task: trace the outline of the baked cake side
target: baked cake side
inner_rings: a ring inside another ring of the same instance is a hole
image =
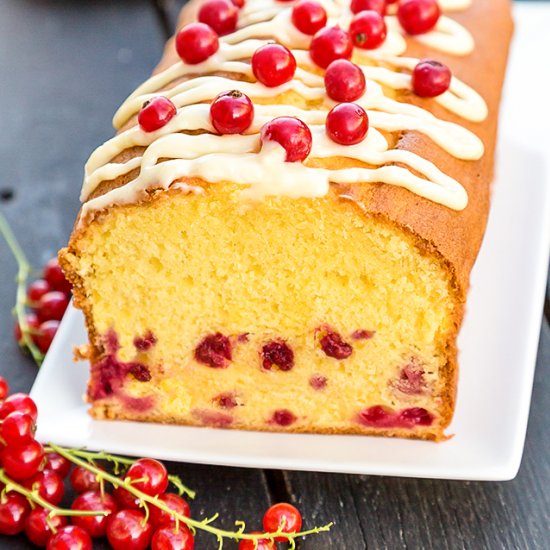
[[[93,416],[244,429],[332,433],[359,433],[441,440],[454,410],[457,374],[456,339],[463,315],[469,275],[483,235],[488,208],[499,97],[511,27],[507,1],[476,2],[459,16],[464,28],[445,17],[419,41],[399,31],[395,15],[387,15],[388,39],[378,50],[354,50],[353,60],[365,72],[366,92],[357,102],[369,114],[370,126],[365,140],[353,146],[337,145],[324,133],[325,118],[335,103],[325,95],[322,70],[307,57],[310,38],[289,28],[293,4],[266,0],[249,0],[238,16],[243,28],[220,38],[220,51],[196,66],[180,62],[171,42],[157,74],[129,98],[114,118],[120,134],[93,154],[87,166],[82,209],[67,249],[60,252],[60,260],[74,287],[75,305],[84,311],[91,344],[79,352],[92,362],[88,396]],[[282,87],[265,87],[250,71],[250,55],[271,38],[289,47],[299,66],[292,80]],[[214,97],[228,88],[247,95],[254,104],[254,122],[242,135],[217,136],[208,111]],[[265,124],[284,113],[305,121],[312,134],[311,154],[297,162],[285,162],[285,149],[264,139]],[[410,56],[442,59],[453,71],[451,90],[438,98],[420,99],[410,91],[410,72],[416,62]],[[159,95],[172,98],[178,113],[157,131],[145,132],[135,119],[143,103]],[[349,22],[346,2],[323,2],[331,21]],[[477,47],[469,52],[467,27]],[[192,4],[181,22],[194,13]],[[449,33],[451,47],[441,37]],[[485,78],[489,65],[493,80]]]

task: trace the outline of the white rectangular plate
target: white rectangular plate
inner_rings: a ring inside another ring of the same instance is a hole
[[[536,123],[550,119],[539,110],[545,104],[525,97],[534,90],[545,91],[550,83],[536,82],[526,68],[534,72],[534,61],[541,52],[550,51],[549,26],[550,10],[531,6],[517,7],[516,45],[509,72],[501,123],[501,133],[492,211],[482,250],[473,272],[466,319],[460,335],[460,360],[461,368],[457,409],[449,433],[457,435],[442,444],[427,442],[357,436],[278,434],[120,422],[92,421],[83,400],[88,374],[88,364],[73,364],[71,349],[87,340],[81,314],[73,309],[69,310],[32,389],[32,395],[40,410],[38,439],[65,445],[180,461],[237,466],[453,479],[502,480],[514,478],[519,467],[524,444],[537,348],[550,245],[550,167],[545,158],[546,146],[534,137],[544,138]]]

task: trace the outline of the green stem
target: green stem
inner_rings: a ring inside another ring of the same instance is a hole
[[[75,464],[95,473],[98,478],[102,478],[109,482],[116,487],[121,487],[138,498],[142,505],[150,504],[167,513],[194,531],[198,529],[205,531],[215,536],[220,542],[220,549],[223,538],[235,540],[250,540],[258,542],[262,539],[274,539],[277,537],[282,537],[287,538],[293,549],[295,546],[294,539],[312,534],[329,531],[333,523],[324,526],[296,533],[285,533],[280,530],[272,533],[248,534],[241,531],[227,531],[214,527],[209,524],[214,518],[199,521],[177,513],[156,497],[153,497],[142,492],[132,486],[128,481],[122,480],[71,454],[71,452],[50,442],[49,447],[54,451]]]
[[[173,484],[176,488],[180,496],[185,495],[192,499],[195,499],[197,493],[183,484],[179,476],[172,474],[168,475],[169,482]]]
[[[109,514],[109,511],[94,511],[72,510],[60,508],[51,504],[42,498],[36,491],[28,489],[15,482],[5,474],[5,470],[0,468],[0,482],[5,483],[5,492],[14,491],[26,497],[30,501],[49,511],[51,516],[96,516],[100,515],[105,516]]]
[[[27,280],[31,271],[30,265],[27,260],[4,216],[0,212],[0,233],[4,238],[14,257],[18,266],[18,271],[16,279],[17,285],[15,311],[17,321],[21,330],[22,338],[22,343],[27,347],[36,363],[40,366],[43,360],[44,356],[34,343],[31,337],[31,330],[26,320],[26,313],[25,309]]]
[[[81,449],[69,449],[71,455],[90,461],[103,460],[111,463],[115,465],[115,473],[119,474],[118,466],[121,465],[130,466],[136,462],[136,459],[133,459],[116,455],[109,454],[104,451],[89,451]],[[183,484],[179,476],[172,474],[168,476],[169,481],[176,487],[180,496],[184,494],[193,500],[197,493]],[[45,452],[55,452],[52,447],[45,447]]]

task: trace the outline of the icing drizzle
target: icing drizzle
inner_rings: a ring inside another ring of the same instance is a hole
[[[147,134],[134,124],[95,150],[86,165],[81,199],[84,203],[81,220],[90,212],[113,205],[137,202],[151,188],[177,188],[201,194],[203,189],[176,181],[186,178],[199,178],[212,184],[228,181],[243,185],[243,198],[258,199],[270,195],[284,195],[292,197],[321,197],[327,194],[331,183],[381,183],[403,187],[418,195],[456,210],[466,208],[468,197],[463,186],[429,161],[410,151],[392,148],[384,134],[414,130],[425,135],[454,157],[466,160],[477,160],[484,154],[483,144],[473,133],[459,125],[436,117],[424,109],[392,98],[394,90],[411,90],[410,72],[419,60],[403,56],[407,46],[395,15],[387,15],[388,38],[377,50],[354,50],[353,61],[362,68],[367,82],[366,93],[355,102],[367,110],[371,122],[367,138],[357,145],[343,146],[331,141],[325,134],[324,125],[327,113],[336,103],[326,96],[322,75],[309,57],[308,49],[311,38],[298,31],[289,20],[293,3],[271,0],[248,0],[240,14],[238,31],[220,38],[220,51],[201,64],[187,65],[180,61],[145,82],[120,106],[113,120],[114,128],[121,129],[137,114],[145,101],[159,94],[169,97],[179,110],[177,114],[165,127]],[[310,126],[313,138],[312,154],[302,163],[284,162],[285,150],[275,143],[261,145],[259,131],[267,121],[282,115],[298,117]],[[244,135],[216,135],[209,118],[209,104],[220,92],[238,88],[256,104],[254,122]],[[254,80],[249,60],[258,47],[274,39],[291,49],[299,65],[294,79],[279,87],[269,88]],[[414,38],[434,49],[459,56],[469,54],[475,46],[470,33],[450,18],[442,16],[433,31]],[[470,87],[453,76],[449,91],[433,99],[449,111],[469,121],[480,122],[487,117],[487,107],[483,99]],[[320,0],[329,15],[328,24],[348,27],[351,17],[347,0]],[[131,181],[94,198],[89,198],[101,183],[135,171],[139,174]],[[143,147],[143,153],[125,162],[114,162],[115,157],[130,147]],[[332,169],[330,158],[345,157],[357,161],[357,167]],[[469,0],[440,0],[441,9],[450,11],[467,7]],[[174,81],[180,82],[168,89]]]

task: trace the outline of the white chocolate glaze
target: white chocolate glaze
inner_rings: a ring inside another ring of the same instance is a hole
[[[117,129],[127,126],[148,99],[160,94],[170,98],[178,109],[177,114],[165,127],[147,134],[136,125],[130,126],[94,151],[86,165],[81,199],[84,203],[81,219],[89,212],[106,208],[113,204],[129,204],[139,201],[149,189],[179,188],[183,191],[201,193],[203,188],[180,183],[183,178],[199,178],[210,183],[233,182],[244,186],[242,198],[258,200],[266,196],[321,197],[327,194],[331,183],[351,184],[379,183],[403,187],[418,195],[456,210],[464,209],[469,198],[461,184],[415,153],[390,147],[384,133],[414,131],[422,133],[454,157],[465,160],[477,160],[483,155],[483,144],[473,133],[459,125],[436,117],[425,109],[392,98],[394,90],[411,90],[411,71],[419,60],[403,56],[407,44],[395,15],[387,15],[388,38],[377,50],[354,50],[353,61],[361,66],[367,82],[366,93],[356,101],[367,110],[370,122],[368,137],[356,146],[342,146],[329,139],[324,130],[326,115],[335,104],[326,94],[322,75],[308,55],[310,38],[292,26],[290,18],[293,3],[270,0],[248,0],[240,14],[238,31],[221,38],[219,51],[203,63],[189,66],[180,61],[146,81],[120,107],[112,121]],[[209,104],[218,94],[235,88],[249,96],[255,103],[254,122],[244,135],[219,136],[215,134],[209,118]],[[274,143],[261,144],[259,133],[263,125],[276,116],[297,116],[310,126],[313,138],[311,155],[303,162],[285,163],[285,149]],[[269,88],[254,80],[249,59],[259,46],[275,40],[290,48],[299,64],[294,79],[279,87]],[[433,100],[449,111],[469,121],[480,122],[487,117],[487,105],[471,87],[453,77],[449,90]],[[456,55],[467,55],[475,45],[469,32],[450,18],[442,16],[434,30],[415,38],[433,49]],[[321,0],[329,16],[329,24],[347,28],[351,17],[348,0]],[[130,181],[93,199],[92,194],[102,182],[115,179],[134,171],[137,175]],[[312,161],[344,156],[357,161],[357,168],[329,169],[330,162]],[[439,0],[443,11],[465,9],[470,0]],[[144,153],[122,163],[115,158],[131,147],[142,147]]]

